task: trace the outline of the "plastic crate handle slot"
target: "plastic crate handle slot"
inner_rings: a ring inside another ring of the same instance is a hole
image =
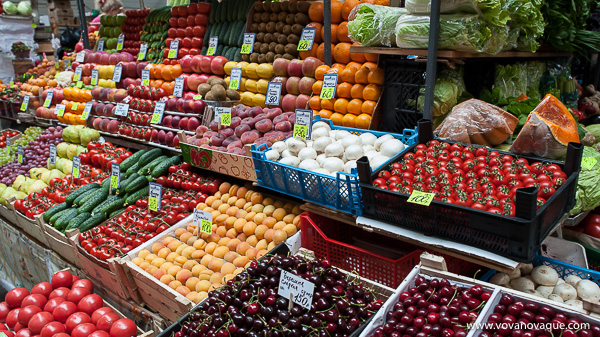
[[[569,141],[568,145],[565,163],[564,166],[564,171],[569,177],[573,173],[580,171],[581,167],[581,162],[583,153],[584,145],[580,143],[570,142]]]
[[[433,124],[431,120],[427,119],[422,119],[418,121],[418,140],[420,144],[425,144],[430,141],[433,140]]]
[[[526,188],[521,188],[517,189],[516,195],[515,210],[515,216],[522,219],[530,220],[534,218],[536,214],[537,210],[537,197],[538,187],[528,187]]]

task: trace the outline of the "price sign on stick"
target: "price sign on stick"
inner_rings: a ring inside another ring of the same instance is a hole
[[[51,166],[56,164],[56,156],[57,154],[56,149],[56,145],[50,145],[50,154],[49,156]]]
[[[231,71],[230,82],[228,88],[234,90],[238,90],[240,86],[240,83],[242,75],[242,69],[240,68],[232,68]]]
[[[211,36],[209,40],[209,46],[207,51],[207,55],[210,56],[214,55],[216,50],[218,46],[218,36]]]
[[[241,47],[241,54],[251,54],[253,51],[253,49],[255,41],[255,33],[244,33],[243,44]]]
[[[179,46],[179,40],[172,40],[169,47],[168,58],[172,59],[177,58]]]
[[[304,140],[311,140],[312,127],[313,111],[304,109],[295,109],[295,123],[293,133],[293,137],[298,137]]]
[[[27,110],[30,99],[30,95],[26,95],[23,97],[23,101],[20,108],[20,111],[25,111]]]
[[[149,196],[148,201],[149,209],[152,211],[159,211],[161,208],[162,185],[156,183],[150,182],[149,185]]]
[[[97,42],[97,49],[95,50],[99,51],[103,51],[104,47],[104,41],[105,43],[104,39],[99,39]]]
[[[114,69],[112,81],[116,82],[120,82],[121,80],[122,69],[122,65],[121,64],[117,64]]]
[[[93,102],[86,102],[85,107],[82,114],[80,118],[83,120],[87,120],[88,119],[91,112],[91,110],[93,106]]]
[[[43,107],[47,107],[46,108],[50,107],[53,97],[53,91],[49,91],[47,94],[47,96],[44,102]]]
[[[197,209],[194,209],[193,218],[193,224],[198,227],[199,227],[201,233],[211,234],[212,232],[212,213],[211,213]]]
[[[73,160],[72,169],[72,174],[73,178],[79,178],[80,176],[80,168],[81,164],[80,157],[76,156],[73,156],[72,162]]]
[[[24,151],[22,145],[18,145],[17,152],[18,157],[18,161],[19,163],[23,163],[23,159]]]
[[[147,49],[147,45],[146,43],[142,43],[140,46],[140,50],[138,54],[137,59],[139,61],[143,61],[146,57]]]
[[[220,124],[223,126],[230,126],[231,124],[231,108],[225,107],[218,107],[216,108],[215,109],[215,115],[218,115],[220,118]]]
[[[74,81],[76,82],[81,80],[82,71],[82,67],[81,66],[77,66],[79,67],[76,67],[73,78],[73,82]]]
[[[121,51],[123,49],[124,39],[125,41],[125,36],[122,34],[121,33],[118,37],[117,41],[117,45],[116,47],[117,51]]]
[[[85,60],[85,52],[82,51],[78,53],[76,57],[76,62],[83,63]]]
[[[57,116],[62,117],[64,115],[65,111],[65,105],[63,104],[56,104],[56,108],[55,111],[57,115]]]
[[[156,103],[152,116],[150,124],[160,124],[162,121],[163,116],[166,104],[165,102],[156,102]]]
[[[142,80],[142,85],[144,86],[148,86],[150,83],[150,71],[147,69],[146,69],[142,70],[141,78]]]
[[[122,103],[118,103],[116,108],[115,111],[115,115],[120,116],[127,116],[129,108],[129,104]]]
[[[336,87],[337,89],[338,74],[325,74],[324,77],[322,87],[319,98],[322,99],[331,99],[335,97]]]
[[[111,185],[112,189],[116,189],[120,187],[120,165],[117,163],[112,162],[114,163],[111,163]]]
[[[311,282],[284,270],[281,271],[278,289],[278,295],[291,300],[293,302],[305,308],[310,310],[312,303],[315,285]]]
[[[178,97],[182,97],[184,84],[184,78],[182,77],[180,77],[175,79],[175,84],[173,92],[173,96]]]
[[[275,106],[279,105],[281,93],[282,83],[278,82],[269,82],[266,95],[265,102],[266,105],[275,105]]]
[[[316,32],[316,28],[310,27],[303,29],[297,49],[299,51],[307,51],[312,49]]]
[[[93,69],[92,72],[91,81],[91,85],[98,85],[98,81],[99,73],[97,69]]]

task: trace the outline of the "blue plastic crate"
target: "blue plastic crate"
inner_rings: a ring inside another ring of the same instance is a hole
[[[355,169],[350,174],[337,171],[337,177],[317,173],[272,161],[266,159],[265,152],[269,150],[265,144],[252,145],[251,150],[257,176],[258,185],[295,197],[324,206],[355,215],[362,215],[363,203],[357,173]],[[321,121],[328,122],[332,130],[344,130],[357,135],[368,132],[380,137],[388,133],[336,126],[328,119],[322,119],[318,115],[313,122]],[[389,133],[389,134],[402,141],[405,145],[410,146],[418,141],[417,128],[413,129],[405,129],[402,134]]]
[[[551,267],[556,270],[560,278],[564,279],[571,275],[575,275],[583,279],[587,279],[592,281],[596,283],[600,286],[600,272],[599,272],[574,265],[554,259],[542,256],[537,253],[532,263],[535,267],[543,264]],[[498,272],[495,270],[491,269],[483,275],[481,279],[483,281],[489,281],[490,278]]]

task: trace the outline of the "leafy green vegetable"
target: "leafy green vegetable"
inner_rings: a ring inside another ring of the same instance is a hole
[[[364,46],[386,46],[390,47],[395,46],[395,27],[398,20],[401,16],[407,14],[407,10],[403,8],[383,6],[368,4],[362,4],[357,13],[354,19],[348,22],[348,30],[349,34],[354,40],[359,42]]]
[[[481,96],[481,100],[488,102],[488,103],[496,105],[516,116],[519,120],[516,128],[514,134],[517,135],[519,130],[523,127],[531,111],[533,111],[541,102],[541,100],[536,98],[531,98],[521,101],[516,101],[514,97],[508,98],[503,92],[502,87],[495,87],[491,92],[488,90],[484,90]]]
[[[535,52],[540,46],[539,42],[544,32],[545,21],[540,9],[542,5],[542,0],[506,0],[502,8],[508,12],[510,16],[510,20],[508,24],[512,32],[517,34],[516,48],[519,50]]]
[[[545,31],[545,40],[555,49],[560,51],[575,52],[586,57],[588,52],[600,49],[600,32],[593,32],[586,30],[586,22],[590,15],[590,9],[595,0],[546,0],[542,8],[542,12],[546,21],[548,24]]]
[[[593,148],[589,147],[584,147],[583,154],[583,158],[587,157],[591,157],[598,161],[590,170],[582,166],[579,175],[577,185],[577,189],[575,198],[576,202],[574,207],[569,213],[573,215],[589,210],[593,209],[600,206],[600,153]]]
[[[525,63],[516,63],[503,66],[499,64],[496,68],[494,87],[499,87],[507,97],[517,97],[527,92],[527,69]]]
[[[502,0],[445,0],[441,2],[441,13],[444,14],[459,13],[480,14],[485,18],[487,22],[493,25],[504,26],[510,20],[509,13],[503,9]],[[431,0],[405,0],[405,8],[412,14],[429,14],[431,10]]]
[[[459,67],[457,70],[449,68],[444,69],[440,71],[436,80],[434,93],[433,112],[434,117],[445,115],[457,104],[462,101],[460,98],[466,91],[463,74],[463,68]],[[424,95],[419,95],[418,102],[418,109],[422,111],[424,108],[424,96],[425,90],[423,87],[420,92]]]

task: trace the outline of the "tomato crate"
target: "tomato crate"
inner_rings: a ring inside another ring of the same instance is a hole
[[[352,270],[357,272],[360,276],[390,287],[398,286],[415,265],[419,264],[420,256],[425,250],[413,245],[400,242],[392,238],[371,232],[367,232],[360,228],[311,213],[306,212],[301,215],[301,226],[302,244],[304,248],[312,250],[317,258],[330,260],[336,266],[344,270]],[[480,268],[472,263],[442,254],[450,271],[462,275],[473,275]]]
[[[314,172],[273,161],[267,159],[265,154],[269,149],[266,144],[253,145],[251,150],[257,177],[257,185],[298,198],[355,215],[361,215],[363,207],[359,185],[358,176],[356,172],[351,173],[337,172],[336,177]],[[317,115],[313,122],[322,121],[328,123],[332,130],[344,130],[356,135],[368,132],[378,137],[385,135],[386,133],[374,131],[336,126],[328,119],[322,119]],[[403,134],[390,134],[408,146],[413,145],[417,140],[417,129],[404,129]]]
[[[536,204],[537,200],[537,187],[519,188],[516,193],[515,216],[511,217],[433,200],[428,207],[407,202],[410,195],[383,189],[373,186],[373,182],[385,167],[383,166],[374,171],[370,169],[368,160],[365,156],[357,161],[357,165],[364,206],[363,214],[368,217],[401,227],[419,231],[426,234],[474,246],[520,262],[530,262],[540,247],[542,242],[560,222],[563,217],[575,204],[575,195],[582,156],[583,145],[576,143],[569,143],[565,163],[536,157],[520,156],[531,162],[548,162],[558,165],[567,176],[566,180],[538,211]],[[388,162],[399,162],[406,153],[413,152],[418,144],[424,144],[433,139],[433,129],[431,121],[423,120],[419,122],[419,142],[402,151]],[[498,151],[502,155],[515,155],[509,152]],[[474,147],[484,147],[475,144]],[[456,142],[446,142],[452,144]]]

